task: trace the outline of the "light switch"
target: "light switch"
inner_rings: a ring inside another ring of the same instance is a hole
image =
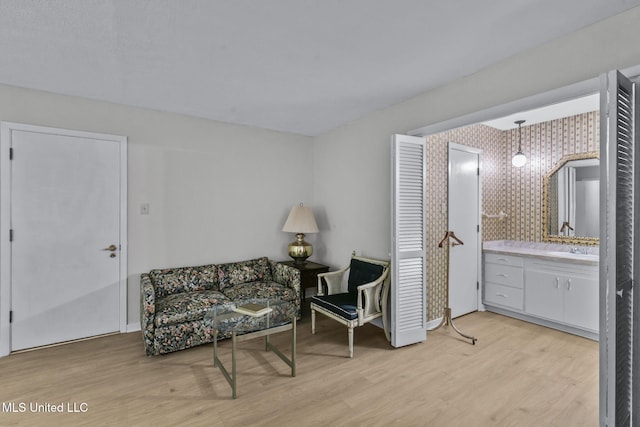
[[[143,215],[149,215],[150,207],[149,203],[141,203],[140,208],[140,214]]]

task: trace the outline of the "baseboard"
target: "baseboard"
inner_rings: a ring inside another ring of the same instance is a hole
[[[522,313],[514,312],[508,309],[503,309],[499,307],[487,306],[487,311],[518,319],[524,321],[546,327],[577,335],[594,341],[599,341],[599,333],[570,326],[529,315]]]
[[[126,333],[134,332],[139,331],[141,330],[141,326],[139,322],[135,322],[137,323],[131,323],[127,324],[126,331]]]
[[[426,329],[429,330],[434,328],[438,326],[442,320],[444,318],[442,317],[435,319],[427,322]]]

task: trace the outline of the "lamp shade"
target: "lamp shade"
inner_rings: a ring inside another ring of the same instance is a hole
[[[526,161],[526,156],[521,152],[523,151],[519,151],[513,156],[512,161],[512,165],[515,167],[521,167],[525,165]]]
[[[512,165],[519,168],[525,165],[526,161],[526,157],[522,150],[522,131],[521,127],[525,120],[518,120],[513,123],[518,124],[518,150],[512,158]]]
[[[318,233],[319,231],[311,208],[304,206],[302,203],[297,206],[293,206],[285,223],[282,229],[283,232],[302,233]]]

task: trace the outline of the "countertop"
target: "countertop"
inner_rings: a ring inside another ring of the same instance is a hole
[[[587,246],[565,245],[549,243],[531,242],[503,240],[498,241],[489,241],[483,242],[483,251],[487,253],[492,253],[510,255],[524,255],[549,260],[567,261],[578,264],[591,265],[599,265],[599,246]],[[578,248],[579,253],[572,253],[571,248]]]

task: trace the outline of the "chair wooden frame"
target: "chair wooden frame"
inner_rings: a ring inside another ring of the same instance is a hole
[[[382,274],[374,281],[357,286],[357,318],[352,320],[344,318],[323,307],[316,304],[312,301],[310,306],[311,312],[312,334],[315,334],[316,311],[348,327],[349,357],[353,358],[353,342],[354,328],[365,324],[383,316],[381,307],[386,299],[383,294],[388,291],[390,262],[362,257],[355,256],[351,258],[365,262],[384,266]],[[317,296],[325,295],[323,281],[326,283],[327,291],[326,295],[338,294],[347,292],[347,279],[350,268],[350,264],[345,267],[333,272],[321,273],[317,275],[318,281]]]

